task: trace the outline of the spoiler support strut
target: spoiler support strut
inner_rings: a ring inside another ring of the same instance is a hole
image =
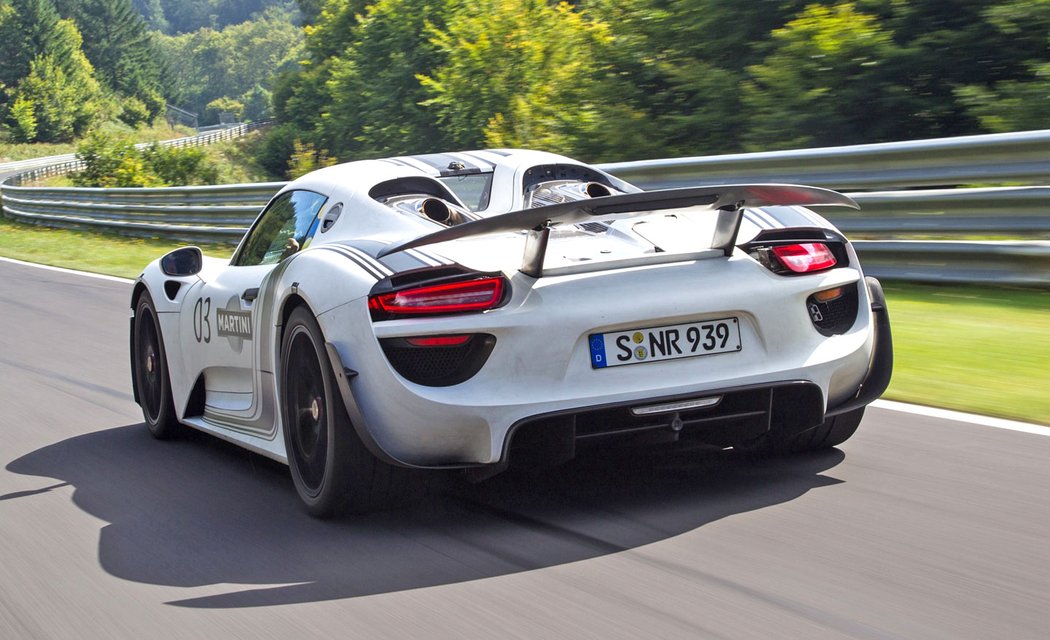
[[[534,278],[541,278],[547,248],[552,227],[551,221],[547,220],[540,225],[528,231],[522,262],[519,271]]]

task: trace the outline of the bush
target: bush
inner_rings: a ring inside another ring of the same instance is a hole
[[[97,131],[89,135],[77,148],[77,157],[85,163],[85,169],[71,175],[74,185],[84,187],[145,187],[182,186],[196,184],[214,184],[218,178],[218,169],[202,149],[165,147],[155,143],[140,151],[127,139],[112,137]]]
[[[283,124],[272,127],[267,133],[257,157],[258,163],[268,172],[277,176],[287,175],[289,171],[289,160],[295,149],[295,141],[301,136],[294,125],[288,124]]]
[[[149,123],[150,119],[150,114],[149,109],[143,101],[133,96],[127,96],[121,102],[121,111],[118,117],[123,122],[129,126],[136,127]]]
[[[293,151],[288,162],[289,167],[287,174],[289,179],[294,180],[315,170],[336,164],[337,160],[329,156],[327,150],[323,149],[318,150],[309,142],[302,142],[297,139],[293,141]]]
[[[77,158],[85,163],[85,169],[70,175],[74,185],[81,187],[140,187],[163,186],[159,177],[147,166],[139,152],[129,140],[111,137],[97,131],[92,133],[77,146]]]
[[[166,185],[173,186],[179,186],[199,184],[216,184],[218,177],[218,169],[209,159],[205,151],[199,148],[180,148],[164,146],[155,143],[143,149],[142,154],[145,161]]]
[[[221,123],[223,113],[230,114],[235,122],[240,122],[244,116],[245,106],[240,102],[234,99],[227,97],[222,97],[208,103],[205,109],[204,116],[204,121],[210,124]]]

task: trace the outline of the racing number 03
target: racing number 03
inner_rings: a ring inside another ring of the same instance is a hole
[[[199,344],[202,340],[206,343],[210,343],[211,335],[210,317],[211,303],[210,297],[207,298],[198,298],[194,306],[193,319],[193,324],[195,339]]]

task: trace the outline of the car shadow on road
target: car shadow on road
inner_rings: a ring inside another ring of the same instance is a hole
[[[304,514],[284,466],[195,432],[174,441],[156,442],[141,424],[109,429],[75,437],[40,449],[9,463],[7,471],[59,480],[61,484],[45,481],[40,489],[0,498],[30,500],[41,492],[68,483],[74,487],[74,504],[108,524],[101,529],[98,556],[104,570],[119,578],[149,584],[191,588],[209,586],[208,593],[169,603],[178,606],[205,608],[249,607],[342,599],[489,578],[613,554],[689,532],[724,517],[788,502],[816,488],[841,482],[822,474],[844,459],[838,449],[780,460],[753,461],[732,452],[686,451],[653,453],[601,452],[542,473],[504,475],[478,485],[458,485],[407,508],[335,521],[317,521]]]

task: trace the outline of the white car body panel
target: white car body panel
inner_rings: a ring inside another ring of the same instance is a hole
[[[290,298],[307,304],[344,367],[352,371],[350,415],[357,429],[388,459],[411,466],[493,465],[504,460],[509,434],[516,424],[537,416],[576,409],[696,394],[754,385],[804,380],[821,388],[825,409],[852,398],[870,371],[874,338],[871,302],[853,246],[846,244],[850,265],[796,278],[775,274],[738,248],[731,257],[678,240],[680,227],[709,238],[711,218],[668,218],[662,214],[613,221],[599,234],[571,225],[554,228],[543,278],[533,278],[518,271],[526,243],[525,232],[476,236],[415,249],[377,260],[375,250],[444,229],[441,223],[396,211],[368,195],[371,188],[395,179],[438,177],[440,171],[415,158],[355,162],[319,170],[289,184],[280,193],[305,189],[327,196],[316,217],[320,222],[339,204],[343,213],[327,232],[315,231],[308,245],[275,265],[231,266],[229,261],[206,258],[198,275],[168,277],[154,261],[137,280],[136,291],[148,289],[158,311],[175,408],[182,422],[281,461],[287,461],[279,407],[277,373],[284,306]],[[477,272],[501,272],[510,282],[512,295],[501,307],[480,313],[374,321],[367,300],[378,281],[413,268],[433,268],[454,263]],[[742,351],[598,369],[592,368],[588,344],[589,335],[729,317],[739,318]],[[494,335],[496,344],[479,373],[456,385],[430,386],[410,382],[394,368],[378,340],[411,336],[474,333]],[[526,207],[526,196],[520,185],[530,167],[547,164],[587,166],[552,153],[493,150],[445,155],[484,168],[486,159],[495,163],[487,206],[476,213],[487,218]],[[806,306],[808,295],[841,286],[858,287],[859,313],[851,328],[830,338],[817,332]],[[736,241],[743,245],[764,230],[787,227],[835,229],[828,221],[802,206],[780,206],[745,210]],[[446,202],[466,210],[466,204],[447,188]],[[165,282],[179,282],[178,294],[169,299]],[[652,241],[672,245],[672,250],[657,254]],[[610,177],[623,192],[641,191]],[[193,393],[203,387],[203,406]]]

